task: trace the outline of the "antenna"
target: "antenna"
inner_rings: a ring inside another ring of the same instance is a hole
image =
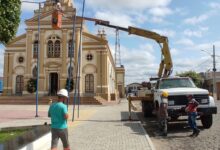
[[[120,48],[120,44],[119,31],[120,30],[116,29],[116,34],[115,49],[115,66],[117,67],[121,67],[121,61]]]

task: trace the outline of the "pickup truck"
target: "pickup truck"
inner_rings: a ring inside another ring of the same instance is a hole
[[[212,126],[213,120],[212,115],[217,113],[217,108],[215,104],[214,97],[210,96],[208,90],[199,88],[195,86],[194,82],[188,77],[171,77],[167,78],[162,78],[157,81],[156,86],[152,91],[152,95],[153,103],[151,103],[148,101],[142,101],[142,112],[143,110],[145,116],[147,116],[151,115],[153,110],[157,112],[159,112],[161,108],[160,107],[163,102],[162,95],[163,91],[166,91],[168,94],[167,101],[168,99],[167,108],[167,115],[168,121],[177,120],[181,116],[187,116],[187,114],[184,109],[188,102],[187,97],[187,95],[193,95],[194,98],[199,102],[198,111],[198,119],[201,119],[201,122],[204,128],[209,128]]]

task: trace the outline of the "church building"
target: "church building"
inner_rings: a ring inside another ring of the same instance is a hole
[[[76,83],[76,79],[80,78],[79,91],[81,97],[93,97],[98,96],[107,101],[116,100],[118,96],[123,97],[124,93],[124,77],[125,71],[123,66],[117,68],[116,66],[104,31],[100,31],[95,35],[90,33],[85,25],[85,21],[78,17],[74,18],[76,11],[72,2],[72,0],[60,0],[62,11],[62,27],[56,29],[52,27],[52,17],[56,6],[54,4],[52,0],[46,0],[45,4],[39,10],[35,10],[33,17],[25,21],[26,25],[26,32],[10,41],[6,46],[4,56],[4,80],[3,95],[32,95],[36,94],[32,91],[33,83],[38,78],[38,92],[40,96],[54,96],[59,89],[67,87],[68,79],[73,80],[73,83]],[[80,32],[82,20],[83,21],[82,32]],[[78,77],[76,73],[78,69],[80,72]],[[80,62],[80,67],[76,68]],[[78,58],[80,51],[81,48],[81,54]],[[69,93],[73,94],[74,90]]]

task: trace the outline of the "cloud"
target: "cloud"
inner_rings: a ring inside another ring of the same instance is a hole
[[[192,44],[190,44],[185,46],[181,46],[178,48],[171,49],[171,54],[173,61],[174,68],[173,75],[175,75],[175,72],[182,72],[186,71],[193,70],[197,72],[204,72],[213,67],[212,65],[213,60],[212,56],[213,50],[213,45],[215,45],[216,52],[216,56],[220,56],[220,52],[218,50],[220,47],[220,41],[212,41],[204,43],[200,43],[198,44],[194,43],[189,39],[186,38],[186,39],[179,40],[177,44],[181,42],[179,41],[187,41]],[[216,66],[217,70],[220,70],[220,66],[218,64],[218,57],[216,57],[217,66],[216,64]],[[177,55],[175,55],[175,53],[177,50]],[[201,51],[203,50],[207,51],[205,52]],[[173,57],[173,53],[174,51],[174,56],[176,57]]]
[[[179,50],[175,48],[171,48],[170,51],[172,57],[175,56],[179,55]]]
[[[125,14],[120,14],[116,12],[115,13],[113,12],[105,12],[97,11],[95,15],[95,18],[97,18],[105,20],[107,20],[108,22],[109,18],[111,18],[110,21],[111,24],[115,24],[119,26],[128,27],[129,25],[133,25],[134,23],[133,24],[134,20],[131,17]]]
[[[153,29],[153,31],[163,36],[167,36],[168,38],[173,37],[177,34],[176,33],[174,30],[168,29],[158,30],[160,29]]]
[[[184,21],[184,23],[194,25],[198,24],[205,21],[209,18],[210,14],[206,13],[208,14],[203,14],[199,16],[195,16],[190,18],[186,18]]]
[[[220,3],[212,2],[208,5],[213,9],[220,9]]]
[[[153,16],[162,17],[172,14],[172,10],[166,7],[155,7],[151,9],[150,8],[149,13],[153,15]]]
[[[139,0],[137,4],[137,0],[130,0],[129,2],[126,0],[110,0],[112,1],[106,0],[90,0],[86,3],[87,10],[87,14],[89,17],[93,13],[97,14],[95,16],[100,16],[100,14],[98,15],[97,12],[101,13],[101,14],[106,16],[105,19],[108,20],[112,21],[112,19],[120,17],[122,17],[120,21],[116,22],[122,24],[125,24],[129,21],[130,24],[138,26],[143,25],[146,21],[156,23],[164,23],[164,17],[173,13],[174,12],[170,9],[168,7],[172,0]],[[128,19],[129,20],[125,20],[125,15]]]
[[[198,72],[203,72],[211,68],[212,64],[212,62],[211,64],[212,60],[211,57],[203,57],[199,59],[187,58],[179,58],[174,60],[174,67],[176,72],[182,72],[192,70]]]
[[[21,8],[22,12],[33,12],[33,10],[37,10],[39,7],[40,6],[36,3],[31,3],[22,2]],[[33,0],[32,1],[32,2],[40,2],[38,1],[40,0],[34,0],[36,1]],[[30,2],[32,0],[29,0]]]
[[[17,36],[22,34],[25,33],[26,24],[22,21],[20,23],[16,34]]]
[[[160,17],[153,16],[151,19],[151,22],[156,23],[163,23],[164,21],[164,19]]]
[[[183,8],[175,8],[174,10],[175,14],[179,14],[180,16],[184,16],[188,14],[189,13],[188,10],[187,10]]]
[[[183,33],[185,35],[191,37],[193,36],[198,37],[202,37],[202,32],[197,30],[198,31],[187,29],[185,29]]]
[[[88,2],[87,0],[87,5],[91,6],[90,7],[102,9],[107,10],[105,9],[118,10],[123,9],[142,10],[154,7],[163,7],[168,6],[171,2],[173,0],[139,0],[137,3],[137,0],[129,0],[129,2],[126,0],[93,0],[89,0]]]
[[[150,44],[147,44],[143,45],[139,45],[138,47],[130,49],[122,45],[121,46],[121,54],[123,54],[123,55],[122,59],[121,57],[122,63],[125,67],[126,73],[126,84],[128,84],[132,82],[140,82],[145,81],[150,77],[154,75],[155,76],[156,76],[159,66],[159,64],[157,64],[155,54],[154,56],[154,51],[153,46],[149,45]],[[113,47],[113,46],[114,45],[110,46]]]
[[[183,32],[184,35],[191,37],[202,37],[205,32],[209,30],[209,28],[207,27],[197,27],[197,29],[192,30],[194,29],[185,29]]]
[[[187,46],[193,46],[194,44],[192,40],[187,38],[184,38],[179,40],[175,43]]]

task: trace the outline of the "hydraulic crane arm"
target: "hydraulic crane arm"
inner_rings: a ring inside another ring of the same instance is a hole
[[[172,72],[172,66],[173,68],[172,60],[168,44],[168,38],[164,36],[159,35],[158,33],[142,29],[134,27],[129,26],[128,28],[121,27],[119,26],[112,25],[108,22],[110,21],[106,21],[98,19],[84,17],[83,19],[85,20],[94,21],[95,23],[96,24],[109,27],[111,28],[115,28],[115,29],[124,31],[130,33],[128,34],[132,34],[147,38],[154,40],[160,45],[162,54],[162,59],[160,65],[160,67],[158,73],[158,77],[168,77]]]

